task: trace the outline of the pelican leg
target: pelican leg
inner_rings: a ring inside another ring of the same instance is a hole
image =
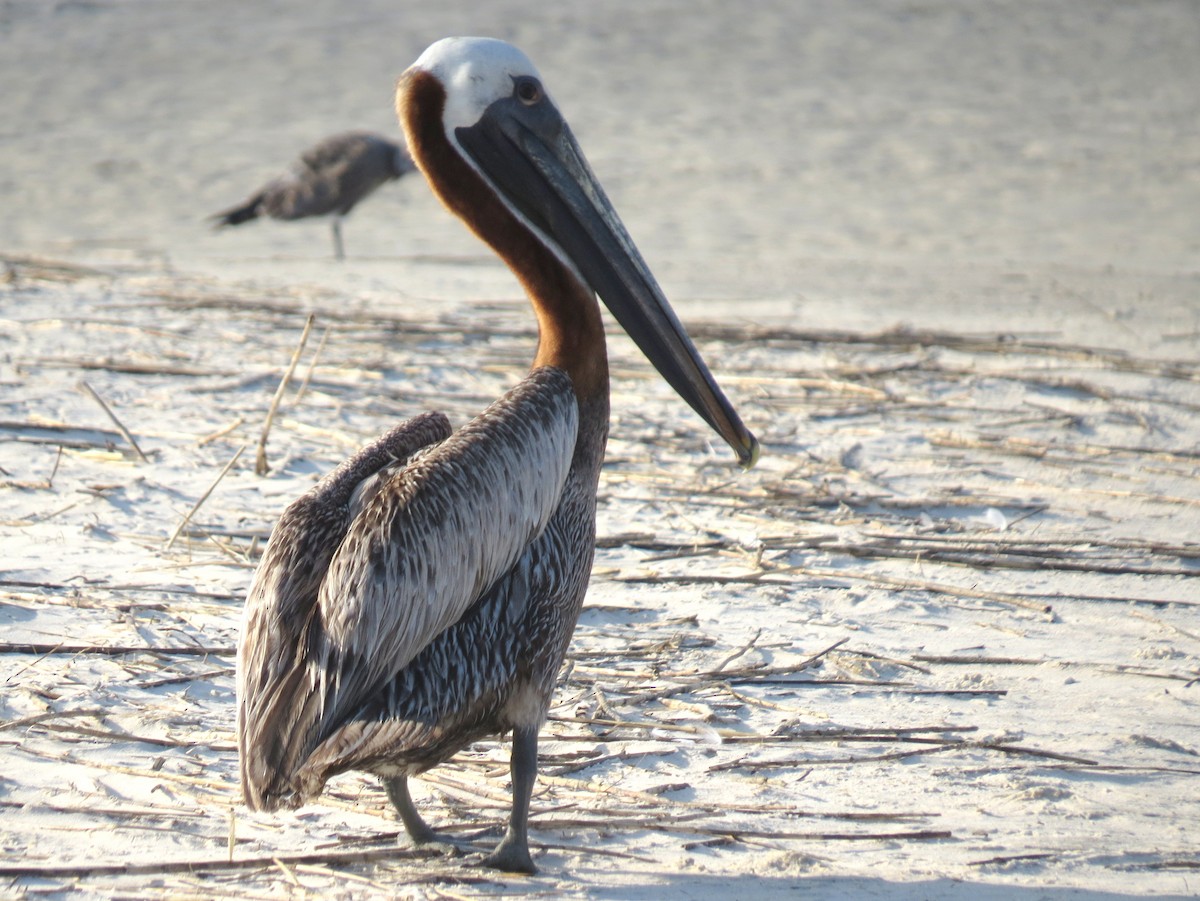
[[[408,789],[406,776],[381,779],[391,801],[396,808],[408,835],[414,845],[421,845],[438,840],[433,829],[426,824],[415,807]]]
[[[537,750],[538,726],[515,727],[513,734],[513,745],[510,766],[513,802],[508,829],[503,839],[493,852],[482,861],[481,865],[509,872],[537,873],[537,869],[532,860],[528,847],[527,827],[531,796],[537,773]]]
[[[336,260],[344,260],[344,250],[341,229],[341,216],[334,216],[331,221],[331,227],[334,245],[334,252]]]

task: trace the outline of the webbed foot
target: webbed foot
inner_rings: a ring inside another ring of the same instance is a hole
[[[538,870],[531,857],[527,841],[517,837],[510,832],[493,851],[476,865],[508,872],[535,874]]]

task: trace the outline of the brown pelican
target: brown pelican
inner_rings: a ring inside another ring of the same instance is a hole
[[[347,132],[328,137],[303,153],[290,172],[271,181],[243,203],[210,217],[218,227],[238,225],[265,216],[280,220],[294,220],[308,217],[331,215],[335,255],[339,260],[344,257],[340,221],[360,202],[384,184],[416,169],[405,147],[378,135],[362,132]]]
[[[398,427],[338,468],[285,511],[275,529],[249,592],[238,657],[240,775],[246,803],[257,810],[296,806],[320,793],[328,777],[352,768],[380,775],[412,841],[434,838],[410,798],[407,781],[480,737],[512,731],[512,807],[506,834],[483,864],[511,871],[535,872],[527,841],[527,819],[536,770],[538,732],[583,601],[594,550],[596,492],[609,421],[609,376],[597,293],[669,383],[731,446],[744,466],[753,465],[759,449],[707,369],[607,199],[532,64],[518,49],[497,40],[461,38],[440,41],[427,50],[397,83],[397,111],[417,164],[441,200],[504,259],[525,286],[540,327],[531,373],[475,419],[452,435],[444,417],[429,413]]]

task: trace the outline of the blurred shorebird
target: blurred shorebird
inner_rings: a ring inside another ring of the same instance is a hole
[[[337,134],[326,138],[302,154],[290,172],[271,181],[243,203],[210,217],[218,227],[235,226],[264,216],[280,220],[291,220],[319,216],[332,216],[331,225],[336,259],[345,258],[340,222],[356,205],[384,184],[414,171],[415,167],[405,147],[378,135],[357,131]]]
[[[238,735],[244,801],[255,810],[297,806],[319,795],[329,777],[351,769],[379,775],[411,839],[418,844],[436,837],[412,803],[407,781],[482,737],[512,732],[512,805],[506,834],[483,864],[504,870],[534,872],[526,826],[537,763],[537,739],[586,591],[594,553],[596,494],[609,423],[609,372],[598,295],[667,381],[733,449],[743,466],[754,465],[759,449],[700,357],[588,166],[569,128],[525,55],[505,42],[462,37],[436,42],[400,77],[396,108],[416,162],[439,198],[504,260],[523,284],[539,323],[539,337],[530,374],[457,433],[440,413],[427,413],[398,426],[336,469],[284,512],[271,536],[249,592],[238,650]]]

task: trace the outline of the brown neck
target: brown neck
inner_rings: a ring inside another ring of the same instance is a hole
[[[436,78],[425,72],[411,70],[401,78],[397,91],[397,110],[412,157],[441,201],[506,262],[527,291],[539,324],[539,340],[533,366],[554,366],[568,372],[580,401],[607,395],[609,383],[603,325],[595,295],[499,198],[497,194],[449,143],[442,125],[446,90]]]

